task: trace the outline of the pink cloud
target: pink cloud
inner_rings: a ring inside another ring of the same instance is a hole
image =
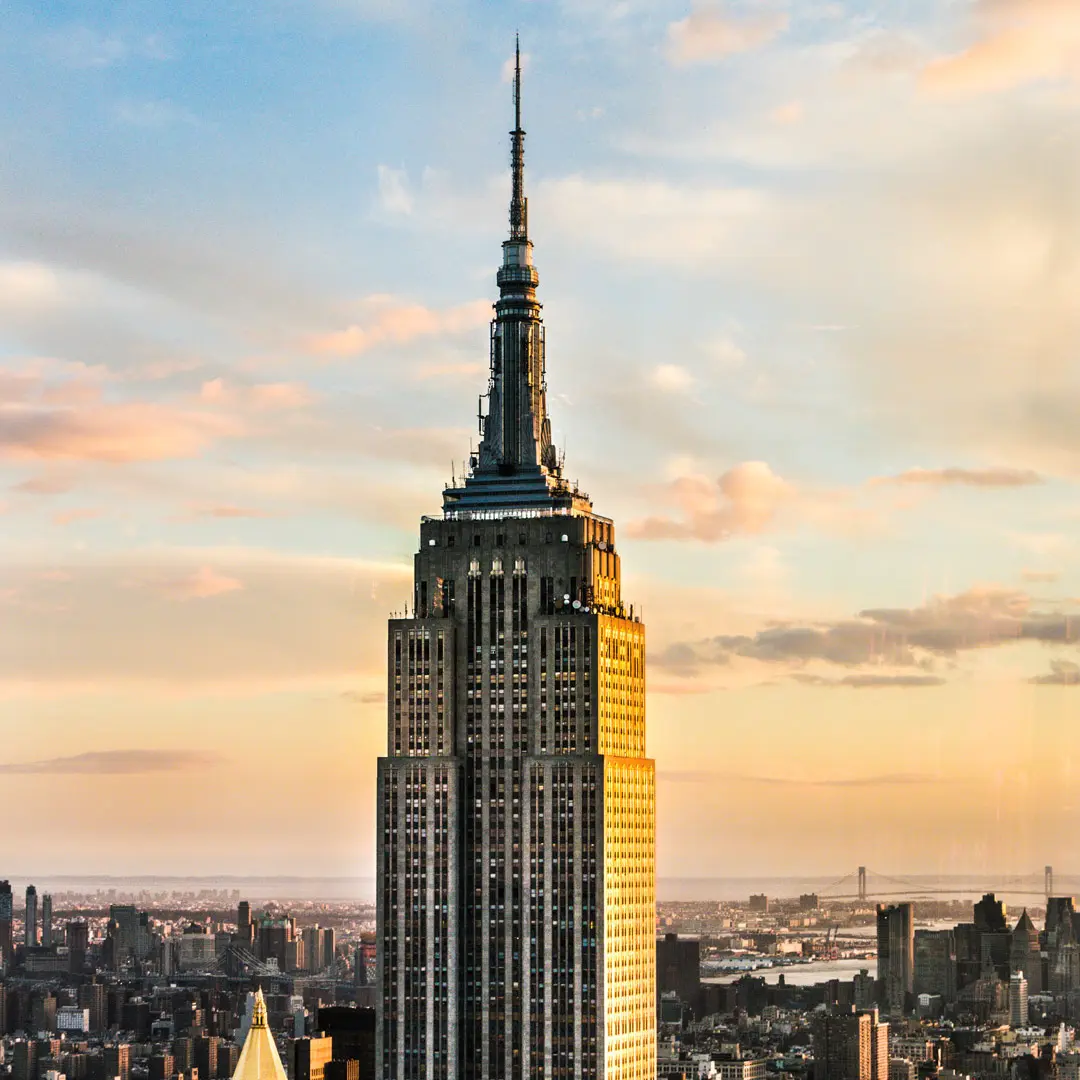
[[[238,385],[227,383],[221,376],[201,383],[199,400],[210,405],[226,405],[258,411],[297,408],[310,404],[315,400],[315,394],[303,383],[288,382],[261,383],[249,385]]]
[[[1057,80],[1077,77],[1076,55],[1080,42],[1080,9],[1073,0],[978,0],[975,9],[978,37],[969,47],[955,54],[941,57],[931,62],[923,71],[921,81],[923,89],[931,94],[960,96],[1000,92],[1039,80]]]
[[[308,343],[311,350],[316,353],[336,357],[356,356],[382,344],[401,345],[420,337],[443,333],[454,334],[483,325],[491,319],[491,302],[486,300],[478,300],[441,311],[433,310],[420,305],[397,305],[381,297],[367,302],[373,310],[363,326],[354,324],[343,330],[313,337]]]
[[[153,403],[126,402],[52,408],[19,406],[0,406],[0,456],[11,459],[88,460],[115,463],[195,457],[216,439],[240,434],[234,421],[196,411],[176,409]]]
[[[733,54],[750,51],[766,44],[788,27],[788,16],[779,12],[743,17],[728,14],[721,3],[700,4],[687,17],[668,25],[667,56],[676,67],[715,61]]]

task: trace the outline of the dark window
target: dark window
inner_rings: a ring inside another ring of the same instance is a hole
[[[481,536],[478,534],[474,534],[473,541],[473,545],[477,547],[481,546]]]

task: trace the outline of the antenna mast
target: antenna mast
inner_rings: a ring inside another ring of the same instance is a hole
[[[525,133],[521,126],[521,61],[519,36],[515,36],[515,66],[514,87],[515,129],[511,132],[512,140],[512,195],[510,211],[510,236],[512,240],[527,240],[527,202],[523,193],[523,146]]]

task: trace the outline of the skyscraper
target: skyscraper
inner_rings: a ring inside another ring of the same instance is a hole
[[[52,920],[52,899],[51,894],[43,894],[41,904],[41,944],[47,947],[53,945]]]
[[[914,961],[914,937],[913,908],[910,903],[901,903],[892,906],[878,905],[877,911],[878,979],[884,983],[885,1001],[891,1013],[904,1012],[907,995],[913,993]]]
[[[523,184],[520,64],[515,75],[510,229],[497,279],[500,294],[490,332],[490,376],[481,442],[465,476],[444,491],[442,516],[422,520],[412,615],[389,623],[388,750],[379,763],[378,984],[377,1065],[381,1080],[616,1077],[625,1080],[652,1080],[655,1075],[654,766],[645,756],[644,628],[623,605],[613,522],[596,514],[588,497],[565,478],[546,409],[545,343]]]
[[[25,891],[24,942],[27,947],[34,947],[38,944],[37,931],[38,904],[36,887],[30,884]]]
[[[13,894],[9,881],[3,879],[0,883],[0,964],[5,964],[12,958],[13,946],[12,924],[13,918]]]
[[[1028,1005],[1028,984],[1023,972],[1015,972],[1010,976],[1009,987],[1009,1002],[1010,1024],[1012,1028],[1027,1027],[1029,1014]]]

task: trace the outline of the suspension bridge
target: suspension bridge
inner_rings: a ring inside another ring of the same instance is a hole
[[[866,901],[871,899],[908,898],[957,896],[992,892],[1047,900],[1054,895],[1054,872],[1052,866],[1046,865],[1042,870],[1023,875],[1004,877],[969,875],[949,875],[911,879],[882,874],[863,866],[825,886],[817,886],[816,893],[820,899]]]

